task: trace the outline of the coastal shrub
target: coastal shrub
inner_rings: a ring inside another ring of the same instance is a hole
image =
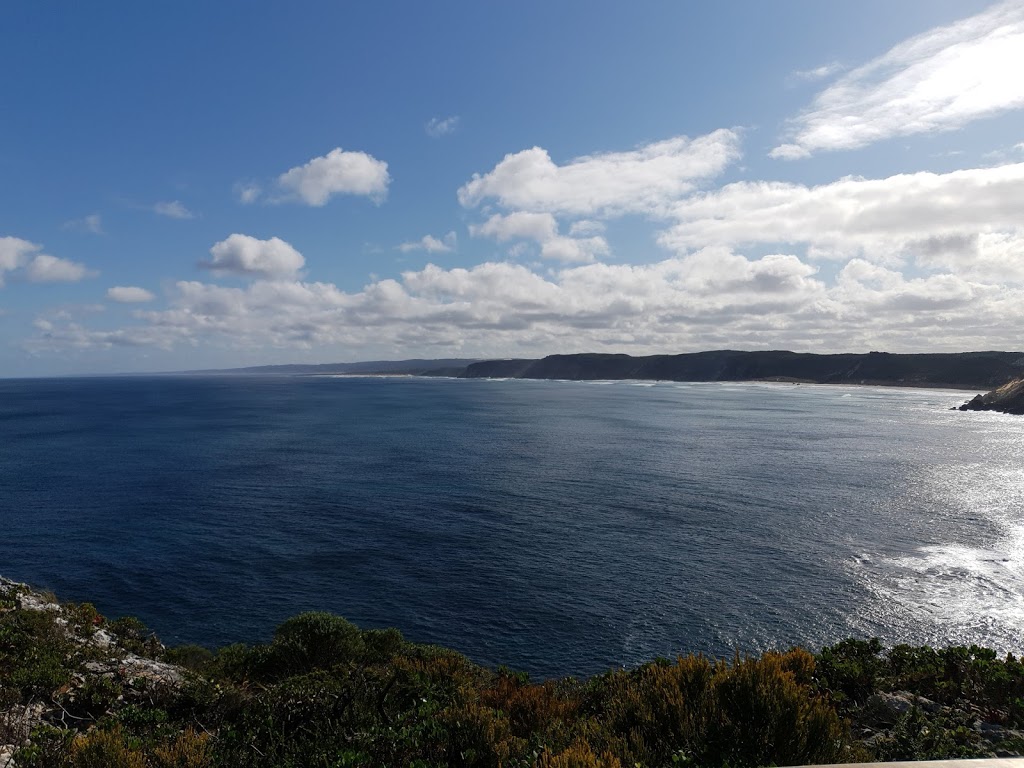
[[[62,604],[62,616],[68,621],[69,629],[79,636],[90,637],[104,620],[92,603],[85,602],[78,604],[70,603]]]
[[[540,755],[537,761],[537,768],[621,768],[622,764],[620,760],[607,750],[598,756],[586,742],[577,742],[556,754],[545,752]]]
[[[186,728],[174,740],[170,745],[160,746],[153,750],[150,760],[151,768],[210,768],[213,764],[213,759],[209,735],[205,733],[200,733],[191,728]]]
[[[70,661],[74,647],[54,612],[17,609],[0,614],[0,687],[9,687],[17,689],[26,697],[47,695],[66,683],[71,676]]]
[[[687,757],[700,765],[756,766],[837,762],[841,758],[848,739],[833,707],[808,684],[813,672],[813,658],[805,651],[793,651],[787,654],[767,653],[758,658],[713,663],[702,656],[680,657],[675,664],[648,664],[631,672],[610,673],[601,684],[606,697],[602,710],[613,732],[624,736],[630,757],[646,765],[666,765]]]
[[[495,681],[480,692],[480,699],[483,704],[504,714],[508,721],[512,734],[522,738],[528,738],[533,734],[542,734],[546,736],[556,736],[565,729],[565,725],[578,717],[581,703],[578,697],[565,696],[553,680],[538,685],[524,682],[522,677],[508,674],[497,674]]]
[[[287,620],[276,629],[272,646],[270,662],[274,671],[286,675],[302,674],[318,669],[327,669],[335,665],[360,659],[365,650],[362,634],[356,626],[341,617],[325,612],[306,612]]]
[[[40,725],[32,731],[30,744],[18,750],[15,754],[17,768],[67,768],[71,763],[71,743],[75,735],[73,731],[54,727],[47,725]]]
[[[251,647],[241,643],[236,643],[219,649],[205,671],[218,678],[224,678],[237,682],[243,682],[252,678],[260,678],[265,672],[266,662],[268,655],[268,646],[262,646]]]
[[[840,703],[848,701],[862,705],[876,688],[879,676],[885,665],[881,656],[883,649],[881,642],[876,637],[870,640],[847,639],[835,645],[824,647],[817,656],[816,673],[824,688],[828,689]]]
[[[75,739],[71,744],[70,761],[71,768],[147,768],[144,753],[129,744],[119,726],[111,729],[96,729]]]
[[[117,619],[107,624],[106,629],[116,637],[120,645],[126,650],[139,655],[154,657],[159,654],[161,647],[153,632],[149,630],[143,622],[136,617],[126,616]]]
[[[190,670],[199,671],[206,669],[215,658],[214,654],[207,648],[192,644],[188,644],[165,649],[163,655],[163,660]]]
[[[947,713],[932,715],[915,706],[900,716],[892,730],[874,743],[875,758],[880,761],[906,761],[967,758],[988,757],[989,745],[979,743],[976,734],[970,726],[970,715]]]
[[[714,686],[717,712],[704,761],[731,766],[788,765],[839,762],[847,738],[835,711],[828,702],[812,694],[807,685],[801,685],[792,669],[805,670],[807,652],[796,651],[788,654],[767,652],[757,659],[738,660],[731,666],[717,665]]]
[[[374,664],[386,663],[403,649],[405,641],[400,631],[394,628],[385,629],[372,629],[362,631],[361,636],[363,646],[364,662]]]
[[[93,676],[86,679],[82,685],[72,690],[71,695],[62,697],[62,706],[67,713],[76,719],[87,720],[98,720],[108,713],[112,706],[122,694],[122,686],[114,680],[108,677]]]

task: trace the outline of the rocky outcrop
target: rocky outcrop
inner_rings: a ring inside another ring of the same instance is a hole
[[[0,701],[0,768],[15,768],[17,751],[30,745],[32,731],[43,724],[80,733],[88,730],[100,717],[124,706],[150,703],[156,691],[178,689],[186,680],[186,670],[158,658],[166,649],[138,623],[108,622],[90,605],[61,604],[52,596],[0,576],[0,617],[34,616],[39,620],[26,622],[33,628],[24,635],[38,643],[38,657],[49,655],[50,667],[57,669],[52,690],[43,683],[37,684],[38,690],[18,701]]]
[[[962,411],[995,411],[1018,415],[1024,415],[1024,378],[1018,378],[1003,385],[983,395],[978,395],[958,408]]]

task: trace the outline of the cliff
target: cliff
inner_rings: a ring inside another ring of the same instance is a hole
[[[1003,385],[986,394],[977,396],[961,406],[959,410],[966,411],[970,410],[977,411],[995,411],[1018,415],[1024,415],[1024,378],[1018,378]]]
[[[504,378],[598,380],[638,379],[680,381],[784,381],[814,383],[937,387],[971,389],[991,389],[1020,376],[1024,367],[1024,352],[994,352],[899,354],[881,353],[824,355],[783,351],[720,351],[638,357],[621,354],[589,354],[553,355],[540,359],[491,360],[469,364],[460,376],[467,378]]]

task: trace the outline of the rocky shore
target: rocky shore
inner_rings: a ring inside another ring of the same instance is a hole
[[[1024,378],[1017,378],[983,395],[980,394],[958,408],[962,411],[995,411],[1018,415],[1024,415]]]

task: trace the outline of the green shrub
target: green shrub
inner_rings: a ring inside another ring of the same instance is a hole
[[[188,644],[166,649],[163,654],[163,659],[168,662],[194,671],[201,671],[209,667],[215,656],[209,649],[198,645]]]
[[[18,768],[68,768],[71,764],[71,744],[75,732],[46,725],[42,725],[33,730],[31,734],[31,744],[20,749],[15,754],[15,760]]]
[[[401,651],[406,644],[400,631],[394,628],[372,629],[362,631],[361,636],[364,649],[363,656],[365,662],[375,664],[386,663]]]
[[[880,673],[884,668],[884,661],[880,658],[883,648],[877,637],[867,641],[852,639],[845,640],[833,646],[824,647],[817,657],[816,672],[824,687],[831,691],[840,701],[846,700],[861,704],[876,690]]]
[[[0,687],[16,688],[26,697],[48,695],[68,681],[71,675],[70,660],[75,649],[62,626],[57,623],[57,615],[50,611],[14,610],[0,614]]]
[[[917,707],[913,707],[899,718],[889,734],[875,742],[874,749],[876,759],[883,761],[911,761],[941,759],[976,758],[988,756],[990,746],[979,742],[977,736],[969,724],[970,717],[963,715],[930,715]]]
[[[306,612],[287,620],[277,628],[271,650],[270,663],[274,672],[284,676],[304,674],[319,669],[328,669],[338,664],[359,660],[366,650],[361,632],[356,626],[339,616],[324,612]]]

